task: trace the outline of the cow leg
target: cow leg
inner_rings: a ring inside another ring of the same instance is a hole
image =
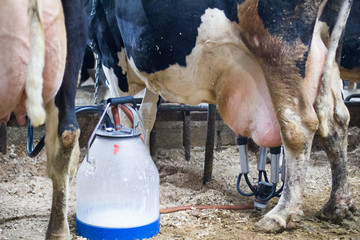
[[[65,19],[67,38],[67,52],[66,65],[62,85],[54,101],[51,101],[46,107],[47,116],[46,123],[47,134],[45,140],[48,161],[47,166],[47,172],[53,183],[53,195],[50,219],[46,235],[46,239],[70,239],[67,217],[67,202],[70,183],[75,176],[79,153],[79,145],[78,140],[80,132],[75,113],[75,99],[78,76],[85,50],[87,33],[86,30],[85,11],[81,1],[68,0],[70,1],[62,1]]]
[[[351,199],[347,177],[348,173],[346,165],[347,157],[347,129],[349,116],[346,107],[341,103],[336,103],[335,106],[334,119],[330,122],[320,124],[331,124],[331,129],[326,136],[320,136],[321,142],[328,157],[330,164],[332,176],[332,188],[330,198],[320,212],[319,217],[323,219],[328,219],[334,221],[338,221],[344,218],[352,215],[351,212],[355,212],[356,208]]]
[[[155,122],[157,110],[157,104],[159,97],[159,95],[154,93],[148,89],[145,89],[145,93],[139,112],[144,125],[144,127],[143,131],[145,132],[146,138],[146,142],[145,142],[148,149],[149,149],[150,145],[149,144],[150,134]]]
[[[273,104],[276,111],[277,119],[281,129],[281,136],[285,150],[286,160],[286,173],[283,192],[276,206],[263,217],[255,226],[259,230],[267,232],[277,232],[289,228],[295,227],[301,220],[303,214],[302,209],[302,204],[305,181],[305,177],[308,165],[313,138],[318,126],[318,120],[314,109],[305,92],[300,79],[296,78],[291,82],[294,84],[291,89],[286,87],[287,83],[273,81],[269,86],[269,91],[272,98]]]
[[[319,95],[315,104],[318,117],[320,122],[318,135],[330,162],[332,177],[332,188],[329,201],[325,205],[320,213],[320,217],[336,221],[343,219],[347,216],[352,215],[351,212],[356,210],[354,204],[352,203],[347,180],[347,170],[346,166],[347,156],[347,139],[349,119],[349,113],[342,99],[341,91],[342,87],[339,70],[338,66],[334,60],[338,59],[335,54],[339,54],[338,49],[338,43],[346,22],[352,2],[344,1],[339,11],[339,16],[330,38],[327,56],[324,64],[321,82],[319,89]]]
[[[347,178],[348,173],[346,168],[347,156],[347,141],[349,118],[349,113],[342,99],[341,90],[341,80],[339,74],[338,68],[334,62],[334,66],[326,70],[332,72],[329,74],[323,74],[329,78],[329,82],[328,86],[321,86],[321,91],[316,103],[316,109],[320,112],[319,116],[320,124],[318,136],[323,148],[327,154],[331,169],[332,177],[332,188],[329,201],[325,205],[319,215],[319,217],[336,221],[340,220],[352,214],[350,212],[357,210],[351,200]]]
[[[69,188],[71,181],[75,175],[79,154],[78,138],[80,134],[80,129],[76,126],[68,126],[74,129],[71,129],[66,130],[58,137],[59,121],[59,109],[55,106],[55,102],[51,101],[46,107],[47,118],[46,119],[46,128],[47,132],[45,140],[47,156],[47,168],[48,176],[52,179],[53,185],[53,193],[51,213],[48,229],[46,235],[46,239],[70,239],[67,217],[67,201],[69,192]]]

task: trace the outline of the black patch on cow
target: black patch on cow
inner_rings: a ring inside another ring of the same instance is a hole
[[[348,69],[352,69],[360,66],[360,1],[353,1],[352,9],[351,9],[345,29],[344,34],[342,46],[341,61],[341,66],[342,66]]]
[[[304,54],[303,59],[301,60],[296,61],[296,67],[297,67],[302,78],[305,78],[306,68],[306,63],[308,56],[308,52],[307,50]]]
[[[136,65],[139,70],[149,73],[153,73],[167,68],[173,64],[178,64],[182,66],[186,66],[186,56],[190,54],[195,45],[197,34],[197,30],[201,23],[201,17],[207,8],[216,8],[221,10],[225,13],[226,17],[232,21],[237,21],[237,3],[243,1],[225,0],[214,0],[210,1],[206,0],[167,0],[165,1],[151,0],[142,1],[138,0],[127,0],[116,2],[116,14],[118,18],[118,22],[128,57],[133,58]]]
[[[65,130],[73,131],[79,128],[75,113],[75,100],[78,76],[82,63],[85,51],[86,45],[87,30],[86,25],[86,17],[82,0],[63,0],[62,2],[65,19],[65,23],[67,38],[67,51],[65,71],[61,86],[55,98],[55,103],[59,110],[59,118],[58,135],[61,136]]]
[[[304,0],[291,0],[285,1],[263,0],[258,0],[258,13],[265,27],[271,35],[280,37],[287,42],[294,42],[298,37],[306,45],[308,45],[310,41],[309,41],[312,34],[317,12],[318,7],[314,4],[304,4],[307,2]]]
[[[306,60],[300,60],[296,61],[296,67],[297,67],[302,78],[305,78],[305,72]]]
[[[118,65],[119,60],[117,54],[124,46],[129,58],[133,58],[138,69],[145,72],[150,73],[166,69],[169,65],[177,63],[182,66],[186,65],[185,58],[191,51],[195,44],[197,33],[197,29],[201,22],[200,18],[207,8],[218,8],[222,10],[230,20],[237,21],[237,9],[236,5],[237,1],[230,0],[196,1],[178,1],[174,0],[166,1],[110,1],[94,1],[90,0],[86,2],[86,6],[90,31],[88,44],[93,47],[94,51],[100,55],[103,65],[114,70],[115,74],[118,78],[120,90],[128,92],[128,84],[126,79],[126,75],[122,74],[122,69]]]
[[[93,69],[95,65],[95,59],[93,53],[89,47],[86,47],[86,51],[85,52],[84,57],[80,74],[80,79],[79,86],[81,86],[81,84],[87,80],[90,76],[88,72],[88,69]]]

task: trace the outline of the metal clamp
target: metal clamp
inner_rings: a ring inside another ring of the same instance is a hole
[[[284,166],[284,158],[283,160],[283,164],[280,168],[280,161],[282,156],[281,147],[270,148],[271,158],[271,174],[269,182],[265,168],[268,150],[268,149],[260,146],[260,153],[257,166],[258,174],[258,185],[253,185],[250,181],[248,176],[249,170],[249,166],[247,148],[247,138],[242,136],[237,137],[238,148],[239,146],[240,166],[241,171],[238,176],[236,186],[237,184],[237,189],[240,194],[246,196],[254,196],[256,200],[254,201],[258,203],[257,207],[264,208],[269,200],[274,197],[279,197],[283,189],[284,183],[284,173],[285,175]],[[241,179],[243,175],[247,185],[251,191],[250,193],[243,191],[240,187]],[[281,187],[278,191],[277,186],[279,182],[279,174],[281,171],[281,179],[283,183]]]

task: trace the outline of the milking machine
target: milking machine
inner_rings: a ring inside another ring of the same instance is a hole
[[[259,153],[259,157],[257,165],[258,175],[258,184],[254,185],[250,182],[248,174],[250,170],[249,165],[248,152],[247,147],[248,137],[238,136],[237,139],[237,144],[239,149],[240,165],[240,172],[237,179],[237,189],[239,193],[245,196],[254,196],[254,207],[259,210],[264,209],[271,198],[276,197],[280,197],[284,185],[285,173],[285,159],[283,156],[282,147],[274,147],[270,148],[271,158],[270,156],[271,169],[270,182],[265,169],[266,163],[267,158],[268,148],[260,147]],[[246,192],[241,189],[241,184],[242,176],[245,180],[245,181],[251,192]],[[277,189],[279,182],[279,177],[280,173],[281,175],[282,186],[278,189]]]
[[[79,235],[91,239],[138,239],[149,238],[157,234],[160,228],[159,199],[159,176],[158,171],[144,143],[145,139],[141,120],[135,108],[136,104],[133,96],[123,98],[110,98],[88,142],[88,152],[79,169],[77,175],[76,210],[76,230]],[[111,107],[114,125],[109,127],[105,124],[101,124],[106,112]],[[120,124],[119,109],[132,121],[132,127],[128,128]],[[124,104],[129,102],[133,103],[133,107]]]

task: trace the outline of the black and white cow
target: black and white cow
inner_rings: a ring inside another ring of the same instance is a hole
[[[24,0],[12,1],[1,1],[0,16],[0,73],[1,77],[0,100],[0,120],[5,122],[9,120],[11,112],[14,112],[19,125],[25,124],[25,111],[34,125],[41,125],[45,120],[46,132],[47,172],[53,183],[53,196],[50,220],[46,235],[46,239],[70,239],[67,217],[67,201],[70,183],[77,169],[79,150],[78,139],[80,132],[76,118],[74,105],[78,75],[85,49],[87,33],[85,13],[83,2],[76,0]]]
[[[257,228],[266,231],[278,231],[298,225],[303,214],[301,205],[303,197],[305,178],[313,138],[316,133],[324,145],[332,168],[333,187],[330,198],[322,210],[322,217],[334,220],[342,219],[354,210],[349,191],[346,168],[347,130],[349,114],[341,98],[339,70],[335,62],[335,53],[352,1],[331,0],[327,1],[305,0],[272,1],[264,0],[189,0],[141,1],[137,0],[117,1],[90,1],[86,4],[89,27],[89,43],[100,56],[113,96],[132,95],[146,87],[142,111],[146,129],[151,131],[155,118],[158,95],[169,101],[190,104],[207,103],[216,104],[223,119],[236,134],[251,137],[260,146],[268,147],[284,145],[287,160],[285,186],[278,204],[259,221]]]
[[[349,114],[341,98],[339,72],[335,59],[337,44],[346,21],[351,1],[324,1],[302,0],[280,1],[252,0],[206,0],[192,1],[182,0],[150,1],[129,0],[125,1],[86,1],[89,27],[89,43],[101,57],[105,74],[109,82],[113,96],[132,95],[146,87],[142,112],[147,130],[151,130],[154,122],[158,95],[169,101],[190,104],[207,103],[216,104],[223,119],[236,134],[251,137],[260,146],[268,147],[284,145],[287,159],[285,186],[281,197],[276,207],[266,214],[256,227],[265,231],[277,231],[297,225],[303,214],[301,207],[306,172],[313,138],[316,133],[325,146],[333,172],[333,187],[330,199],[321,212],[324,218],[335,220],[341,219],[355,209],[350,199],[346,168],[347,128],[349,120]],[[341,4],[345,6],[340,13]]]

